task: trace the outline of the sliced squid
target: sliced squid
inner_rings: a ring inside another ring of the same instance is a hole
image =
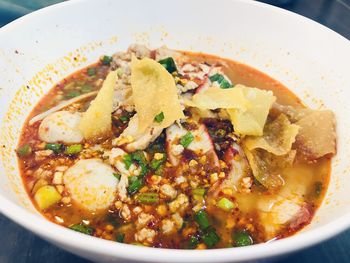
[[[206,155],[210,157],[216,167],[219,165],[218,158],[215,152],[213,143],[211,138],[204,124],[199,124],[198,128],[190,131],[176,124],[174,124],[166,129],[166,135],[167,155],[172,165],[176,166],[180,162],[182,154],[184,147],[180,143],[181,138],[189,132],[191,132],[195,139],[188,145],[187,149],[192,151],[199,155]]]
[[[43,141],[50,143],[59,142],[63,142],[69,144],[78,143],[83,140],[83,136],[78,127],[82,116],[79,112],[72,113],[68,111],[59,111],[54,113],[53,113],[44,118],[39,127],[38,132],[39,138]]]
[[[138,132],[138,123],[139,123],[137,114],[135,114],[130,120],[127,127],[120,136],[113,141],[113,145],[125,145],[125,150],[132,152],[138,150],[142,150],[148,147],[148,145],[156,139],[161,133],[163,129],[157,125],[151,126],[147,128],[141,133]]]
[[[87,159],[83,160],[80,160],[66,171],[63,178],[65,186],[70,194],[71,198],[80,206],[85,209],[93,212],[106,209],[113,203],[119,180],[113,175],[115,172],[112,167],[104,163],[99,159]]]

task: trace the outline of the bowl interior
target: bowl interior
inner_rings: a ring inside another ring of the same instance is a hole
[[[347,160],[350,155],[350,140],[347,136],[347,132],[350,128],[350,106],[347,102],[350,84],[350,45],[348,41],[325,27],[292,13],[251,1],[210,0],[178,1],[169,8],[170,2],[160,0],[140,1],[115,1],[107,0],[81,1],[65,3],[42,10],[18,20],[0,30],[0,117],[1,121],[0,138],[1,147],[0,182],[0,198],[6,201],[6,206],[0,203],[0,210],[15,220],[16,215],[8,211],[9,207],[23,207],[27,210],[17,210],[25,216],[28,212],[38,219],[42,216],[36,212],[28,199],[19,176],[16,157],[14,151],[23,122],[35,103],[59,80],[78,69],[96,61],[103,54],[110,54],[127,48],[129,44],[137,42],[152,47],[166,45],[171,48],[205,52],[227,57],[252,66],[280,81],[293,91],[311,108],[330,108],[337,114],[338,154],[333,160],[331,180],[326,197],[314,220],[303,232],[308,232],[313,242],[321,238],[320,232],[328,230],[328,236],[341,230],[350,223],[335,227],[334,221],[340,218],[349,218],[350,201],[348,197],[350,164]],[[30,228],[37,223],[33,222],[25,226]],[[250,255],[242,250],[247,259]],[[220,12],[213,12],[219,8]]]

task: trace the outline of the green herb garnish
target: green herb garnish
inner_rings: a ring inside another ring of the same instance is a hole
[[[123,122],[127,122],[129,119],[129,117],[127,116],[123,116],[125,115],[121,116],[120,115],[119,120]]]
[[[220,238],[215,231],[215,229],[211,228],[207,230],[201,237],[203,241],[207,246],[209,248],[211,248],[215,246],[220,240]]]
[[[158,123],[161,123],[164,119],[164,113],[163,112],[159,113],[159,114],[155,116],[154,121]]]
[[[199,243],[199,237],[197,236],[191,236],[189,240],[188,247],[188,248],[192,249],[196,248]]]
[[[125,168],[128,170],[132,164],[132,160],[133,162],[131,154],[126,154],[123,159],[124,165],[125,163]]]
[[[62,152],[63,148],[63,145],[62,144],[54,143],[48,143],[45,145],[45,149],[48,150],[52,150],[53,152],[58,153]]]
[[[218,73],[215,74],[209,77],[210,81],[213,82],[218,82],[220,86],[220,88],[224,89],[231,88],[232,86],[232,84],[222,75]]]
[[[205,189],[203,188],[197,188],[192,190],[192,194],[195,195],[204,196],[205,194]]]
[[[158,61],[169,73],[173,73],[173,72],[177,71],[176,65],[172,57],[169,57]]]
[[[113,59],[111,56],[104,55],[101,59],[102,64],[105,65],[110,65],[110,64]]]
[[[94,229],[85,225],[81,224],[73,224],[75,225],[71,225],[69,228],[73,230],[84,234],[91,235],[93,234],[94,230]]]
[[[64,152],[65,154],[70,155],[77,154],[82,151],[83,147],[81,144],[73,144],[75,145],[71,145],[67,146]]]
[[[86,84],[84,84],[83,86],[82,84],[81,91],[83,93],[87,93],[92,91],[92,87],[90,85]]]
[[[119,180],[120,180],[121,176],[121,174],[117,173],[113,173],[113,176]]]
[[[207,214],[205,211],[206,210],[202,210],[198,211],[195,215],[195,220],[198,224],[201,230],[204,230],[211,226],[210,225]]]
[[[26,145],[21,146],[17,151],[18,154],[22,157],[30,155],[32,153],[32,149],[30,145],[28,144],[24,144]]]
[[[87,70],[87,74],[90,76],[94,76],[96,73],[96,69],[94,68],[88,68]]]
[[[117,233],[116,237],[116,241],[120,243],[124,243],[125,234],[123,233]]]
[[[253,244],[253,240],[249,233],[248,232],[244,230],[240,230],[233,233],[233,237],[232,235],[235,245],[235,246],[239,247],[244,246],[248,246]]]
[[[159,198],[157,193],[141,193],[136,196],[136,200],[142,203],[155,203],[159,201]]]
[[[194,139],[194,137],[192,133],[191,132],[187,132],[184,136],[182,136],[180,140],[180,144],[185,148],[187,148]]]
[[[76,90],[71,90],[73,91],[69,91],[66,95],[65,93],[65,98],[70,99],[76,97],[80,95],[80,92]]]
[[[220,199],[217,204],[218,207],[226,211],[229,211],[235,207],[234,203],[230,200],[224,197]]]
[[[143,178],[140,178],[136,176],[133,176],[129,177],[129,185],[127,189],[128,193],[131,195],[137,192],[142,187],[143,183]]]

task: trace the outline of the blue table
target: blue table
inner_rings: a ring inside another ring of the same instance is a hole
[[[15,224],[0,214],[0,263],[12,262],[21,263],[45,263],[68,262],[82,263],[87,261],[62,250],[50,244]],[[350,39],[350,0],[263,0],[262,2],[273,4],[290,10],[308,17],[317,21],[329,27]],[[308,262],[316,263],[345,262],[350,262],[350,230],[324,243],[291,255],[277,262],[283,263]],[[13,20],[23,15],[42,7],[59,2],[61,0],[36,0],[32,1],[24,0],[0,0],[0,27]]]

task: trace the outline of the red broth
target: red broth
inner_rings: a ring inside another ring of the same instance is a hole
[[[83,148],[76,154],[67,154],[68,144],[60,142],[50,146],[37,135],[41,120],[30,126],[28,121],[34,116],[47,110],[64,100],[100,89],[103,82],[110,69],[110,64],[100,61],[63,79],[46,94],[35,107],[23,127],[19,143],[18,152],[21,175],[29,197],[40,212],[50,221],[99,238],[132,244],[165,248],[195,249],[218,248],[250,245],[288,236],[297,232],[311,221],[324,196],[330,176],[330,157],[322,157],[310,163],[297,158],[291,166],[281,169],[280,173],[285,183],[278,191],[269,191],[251,176],[247,176],[240,184],[243,190],[239,192],[229,186],[216,191],[216,186],[226,179],[230,170],[230,158],[241,158],[234,154],[228,158],[224,146],[233,141],[226,135],[233,131],[232,125],[227,120],[219,119],[202,118],[198,121],[205,126],[215,146],[219,145],[216,151],[220,165],[216,166],[210,156],[198,154],[185,149],[182,160],[175,166],[170,163],[165,140],[166,135],[164,130],[159,137],[144,150],[147,154],[146,162],[147,168],[142,184],[137,193],[129,194],[127,199],[121,201],[117,194],[112,204],[106,209],[89,211],[76,202],[64,184],[63,179],[67,170],[79,160],[97,158],[108,164],[107,154],[114,146],[111,141],[123,132],[134,112],[123,110],[112,113],[113,133],[111,137],[98,142],[98,147],[93,143],[85,141],[78,144]],[[259,71],[241,63],[207,54],[182,52],[189,62],[201,62],[211,65],[217,63],[223,65],[223,71],[232,83],[255,87],[272,91],[280,104],[300,108],[304,107],[300,99],[279,82]],[[46,185],[54,187],[61,197],[56,203],[42,209],[34,198],[36,191]],[[69,105],[63,110],[73,112],[85,112],[93,97]],[[190,132],[199,127],[189,121],[183,124]],[[195,113],[189,111],[185,114],[191,119]],[[270,206],[276,206],[276,211],[269,211]],[[117,170],[115,176],[120,177]],[[295,213],[290,219],[290,213]]]

